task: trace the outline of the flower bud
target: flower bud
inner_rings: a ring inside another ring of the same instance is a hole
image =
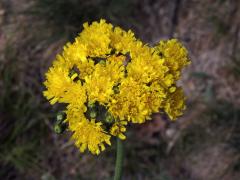
[[[119,87],[117,86],[113,86],[113,90],[115,94],[121,93],[120,92]]]
[[[96,105],[94,104],[96,103],[90,102],[89,101],[87,106],[90,108],[95,108]]]
[[[61,111],[59,113],[58,111],[56,118],[58,123],[59,122],[63,122],[63,121],[66,117],[66,116],[65,112]]]
[[[90,117],[94,119],[97,117],[97,112],[94,110],[93,109],[90,113]]]
[[[104,65],[106,65],[106,60],[101,60],[100,59],[99,64]]]
[[[63,129],[60,124],[56,123],[54,125],[54,129],[55,133],[60,134],[62,134],[64,130]]]
[[[110,113],[106,113],[105,122],[109,124],[112,124],[114,122],[114,118]]]
[[[57,116],[57,120],[54,125],[54,131],[58,134],[60,134],[64,132],[67,127],[67,125],[64,121],[66,117],[66,116],[65,112],[61,112],[63,111],[59,112],[58,112]]]

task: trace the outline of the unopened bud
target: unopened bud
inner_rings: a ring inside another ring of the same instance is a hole
[[[55,133],[60,134],[61,134],[66,130],[67,126],[68,125],[64,122],[60,122],[58,120],[54,125],[54,129]]]
[[[110,124],[114,122],[114,117],[109,113],[106,114],[105,122]]]
[[[66,118],[66,114],[62,111],[61,111],[57,113],[57,118],[56,116],[57,122],[61,122]]]
[[[70,69],[69,76],[70,78],[75,74],[77,73],[72,69],[71,71]]]
[[[87,106],[90,108],[94,108],[95,107],[95,103],[91,102],[90,103],[89,101]]]
[[[97,112],[93,110],[93,111],[90,112],[90,117],[94,119],[95,118],[97,117]]]
[[[104,65],[106,65],[106,60],[101,60],[100,59],[99,64]]]
[[[120,91],[118,86],[113,86],[113,90],[115,94],[118,94]]]
[[[55,133],[60,134],[64,131],[63,130],[62,127],[58,124],[57,123],[54,125],[54,129]]]

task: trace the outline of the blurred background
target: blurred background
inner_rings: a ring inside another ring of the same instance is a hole
[[[185,114],[175,122],[171,122],[157,114],[153,115],[153,120],[138,126],[132,126],[127,133],[127,140],[125,144],[124,180],[240,180],[240,59],[240,0],[100,0],[0,0],[0,179],[5,180],[79,180],[107,180],[112,178],[114,172],[115,154],[115,143],[99,156],[94,156],[89,153],[80,154],[77,148],[68,140],[70,134],[57,135],[53,130],[53,126],[58,108],[50,106],[46,99],[42,96],[44,75],[51,64],[56,54],[61,51],[64,44],[72,40],[82,29],[82,23],[103,18],[115,25],[121,26],[126,30],[131,29],[135,32],[137,37],[152,46],[161,39],[178,38],[188,49],[192,63],[184,71],[181,83],[187,96],[187,108]]]

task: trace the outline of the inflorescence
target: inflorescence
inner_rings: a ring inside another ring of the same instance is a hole
[[[51,104],[62,103],[66,105],[64,112],[66,114],[66,118],[58,120],[57,122],[67,124],[67,129],[72,132],[72,138],[82,153],[87,149],[94,154],[98,154],[105,149],[106,144],[111,145],[110,139],[112,135],[122,139],[126,138],[124,134],[128,123],[141,123],[151,119],[151,115],[156,112],[163,111],[173,120],[180,116],[185,108],[185,98],[181,87],[176,86],[177,81],[181,76],[181,71],[189,62],[187,50],[175,39],[165,41],[161,41],[154,47],[149,46],[136,39],[132,31],[125,31],[119,27],[114,27],[103,19],[98,22],[94,22],[90,25],[87,23],[84,24],[84,29],[75,40],[73,43],[67,43],[64,47],[62,53],[58,55],[46,75],[46,80],[44,83],[47,89],[44,94]]]

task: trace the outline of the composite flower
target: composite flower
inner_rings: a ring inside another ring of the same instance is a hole
[[[137,39],[132,31],[125,31],[119,27],[115,27],[104,20],[90,24],[85,22],[83,31],[75,38],[74,42],[65,44],[62,53],[58,54],[52,65],[46,74],[46,80],[43,84],[47,87],[43,94],[52,104],[61,103],[66,108],[62,111],[67,114],[63,122],[67,124],[67,130],[72,131],[72,138],[78,148],[83,152],[87,150],[94,154],[98,154],[105,149],[105,145],[111,145],[111,137],[115,136],[121,139],[126,139],[127,124],[132,123],[143,123],[148,120],[151,120],[151,115],[161,111],[166,113],[170,119],[174,120],[182,114],[185,107],[185,97],[181,87],[177,86],[177,82],[181,77],[181,70],[190,63],[186,48],[176,39],[161,41],[154,47],[148,45]]]

